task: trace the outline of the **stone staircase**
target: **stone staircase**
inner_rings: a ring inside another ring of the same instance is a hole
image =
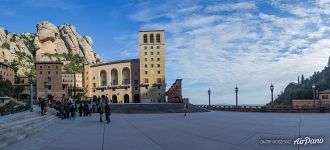
[[[41,129],[46,127],[52,123],[53,122],[57,120],[57,118],[52,110],[47,113],[47,115],[43,116],[40,115],[40,110],[38,111],[39,110],[29,113],[24,112],[26,113],[20,115],[14,116],[8,118],[2,119],[4,118],[0,118],[0,149],[1,149],[9,145],[19,141],[37,132]]]
[[[129,103],[127,104],[110,104],[111,110],[111,112],[116,113],[183,113],[184,111],[183,104],[181,103]],[[189,104],[188,107],[188,111],[186,111],[190,113],[193,112],[208,112],[208,110],[199,107],[192,104]]]

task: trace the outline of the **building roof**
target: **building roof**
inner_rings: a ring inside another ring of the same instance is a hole
[[[296,102],[301,101],[299,102],[308,101],[313,101],[313,99],[294,99],[291,101],[298,101]]]
[[[49,61],[38,61],[34,63],[37,64],[63,64],[63,62],[59,62]]]
[[[325,90],[321,92],[318,93],[321,94],[330,94],[330,90]]]
[[[91,65],[91,67],[95,67],[100,66],[113,64],[124,63],[128,62],[139,61],[139,59],[123,59],[125,60],[120,60],[107,62],[93,65]]]
[[[1,64],[10,68],[13,68],[7,64],[3,62],[0,62],[0,64]]]
[[[138,32],[149,32],[162,31],[166,31],[164,30],[141,30]]]

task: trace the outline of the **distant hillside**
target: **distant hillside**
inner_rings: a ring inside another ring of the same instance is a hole
[[[288,106],[292,104],[291,101],[293,99],[313,99],[313,93],[312,89],[313,81],[317,89],[320,92],[327,89],[330,89],[330,69],[329,67],[325,67],[321,72],[314,72],[314,74],[310,77],[306,79],[305,80],[304,76],[299,77],[298,82],[299,83],[293,83],[293,82],[287,85],[283,92],[281,92],[272,104],[277,105]]]

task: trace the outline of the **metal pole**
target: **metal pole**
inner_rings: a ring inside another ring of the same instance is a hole
[[[315,88],[313,88],[313,96],[314,106],[314,110],[316,108],[315,99]]]
[[[76,75],[74,71],[74,91],[73,98],[76,99]]]
[[[33,82],[31,78],[29,79],[30,89],[30,106],[31,104],[30,112],[33,112]]]
[[[271,98],[273,104],[273,90],[271,90]]]
[[[236,107],[238,107],[238,94],[237,96],[238,92],[236,90]]]
[[[210,106],[210,96],[211,92],[209,88],[208,92],[209,98],[209,108]]]

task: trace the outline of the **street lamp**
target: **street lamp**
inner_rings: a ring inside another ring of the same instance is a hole
[[[315,99],[315,84],[313,83],[312,85],[313,95],[314,109],[316,108]]]
[[[209,101],[209,108],[210,106],[210,96],[211,92],[210,87],[208,91]]]
[[[273,94],[274,86],[271,82],[270,88],[271,92],[271,101],[273,104]]]
[[[47,95],[48,91],[49,85],[48,81],[46,81],[44,82],[45,92],[45,99],[47,103],[47,107],[49,103],[48,98],[48,93]]]
[[[30,103],[31,107],[30,105],[31,109],[30,107],[30,112],[33,112],[33,82],[31,77],[29,78],[30,92]]]
[[[237,96],[238,92],[238,88],[236,84],[235,90],[236,96],[236,107],[238,107],[238,94]]]

